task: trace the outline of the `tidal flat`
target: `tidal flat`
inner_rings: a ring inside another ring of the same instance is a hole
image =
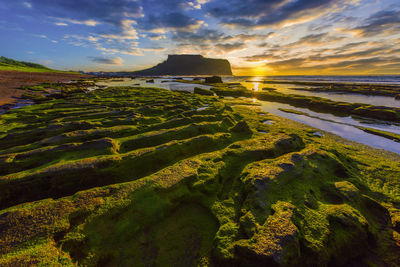
[[[354,142],[315,128],[264,111],[252,98],[275,98],[293,101],[298,96],[282,96],[277,92],[254,92],[234,83],[205,85],[197,81],[195,93],[146,87],[111,87],[89,90],[97,81],[81,81],[72,83],[44,84],[26,90],[25,97],[33,99],[36,104],[8,111],[0,116],[0,266],[40,265],[91,266],[222,266],[311,265],[326,266],[355,265],[395,266],[400,264],[400,155]],[[338,105],[321,99],[302,99],[297,101],[317,101],[322,108]],[[211,95],[198,85],[209,86],[216,95]]]

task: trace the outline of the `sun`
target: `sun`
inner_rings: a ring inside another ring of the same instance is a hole
[[[241,69],[236,69],[237,75],[244,76],[263,76],[272,75],[274,72],[274,70],[264,65],[260,65],[258,66],[248,67]]]

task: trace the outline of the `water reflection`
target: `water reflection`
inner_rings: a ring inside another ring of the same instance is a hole
[[[176,82],[172,79],[160,78],[154,78],[154,83],[150,83],[146,82],[146,79],[140,78],[130,79],[132,78],[122,78],[124,79],[112,80],[104,80],[96,82],[97,87],[98,86],[116,87],[121,86],[135,86],[146,87],[166,89],[170,90],[185,91],[193,92],[194,88],[197,87],[204,89],[209,89],[212,87],[207,85],[187,83]]]
[[[388,139],[382,137],[367,133],[357,128],[356,126],[368,127],[395,133],[400,134],[400,124],[392,124],[375,120],[370,121],[366,120],[359,121],[351,117],[340,117],[330,114],[318,113],[305,108],[298,108],[285,104],[263,101],[259,101],[253,98],[251,102],[261,104],[262,111],[269,112],[278,116],[285,117],[340,136],[344,138],[369,145],[374,147],[388,150],[400,154],[400,144]],[[229,82],[239,82],[248,89],[257,91],[263,89],[259,87],[274,87],[278,92],[324,97],[336,101],[365,103],[370,104],[400,107],[400,101],[397,102],[393,99],[388,97],[347,94],[322,93],[307,91],[299,91],[291,89],[296,85],[269,84],[265,85],[259,82],[261,79],[258,77],[252,77],[248,82],[241,80],[229,79]],[[175,82],[170,78],[155,78],[153,83],[146,83],[146,79],[136,78],[134,79],[126,78],[112,81],[108,80],[97,82],[96,86],[136,86],[162,88],[172,90],[183,90],[193,92],[195,87],[200,87],[206,89],[212,88],[205,85]],[[279,108],[293,109],[299,111],[309,114],[310,116],[289,113],[279,110]],[[207,107],[203,107],[199,109],[204,109]]]
[[[286,84],[265,84],[254,82],[247,81],[249,82],[242,82],[240,83],[249,90],[253,90],[257,86],[256,91],[260,91],[264,88],[274,88],[278,92],[286,94],[294,94],[308,96],[315,96],[330,99],[334,101],[342,102],[355,103],[360,103],[369,104],[377,106],[400,107],[400,101],[388,96],[377,96],[357,94],[352,94],[329,92],[322,92],[306,90],[295,90],[298,89],[305,88],[305,86],[294,85]]]
[[[378,129],[400,134],[400,125],[375,122],[366,124],[358,121],[350,117],[337,117],[331,114],[318,113],[304,108],[296,108],[290,105],[264,101],[258,101],[261,105],[261,110],[281,117],[285,117],[311,126],[337,135],[347,139],[368,145],[374,147],[379,148],[398,153],[400,154],[400,144],[386,138],[367,133],[355,127],[356,126],[360,126]],[[313,117],[284,112],[278,109],[280,108],[287,109],[291,109],[307,113]]]
[[[254,85],[253,90],[255,91],[259,91],[259,83],[255,82],[252,84]]]

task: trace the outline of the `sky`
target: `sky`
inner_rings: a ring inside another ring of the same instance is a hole
[[[166,59],[168,54],[199,54],[208,57],[229,59],[234,75],[357,75],[400,74],[400,0],[187,0],[0,0],[0,55],[15,59],[40,63],[53,68],[65,70],[104,71],[133,71],[150,67]]]

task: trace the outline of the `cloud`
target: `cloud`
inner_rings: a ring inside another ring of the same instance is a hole
[[[265,34],[252,34],[242,33],[234,35],[229,35],[219,30],[209,29],[203,27],[196,31],[184,31],[186,32],[178,31],[174,32],[172,36],[172,40],[178,43],[183,44],[188,44],[199,45],[200,43],[215,44],[217,45],[222,43],[222,45],[218,45],[222,48],[223,46],[230,47],[225,43],[235,43],[237,47],[239,43],[259,41],[265,40],[273,36],[274,34],[273,32],[269,32]]]
[[[227,36],[222,32],[217,30],[203,28],[197,31],[178,31],[173,34],[172,39],[177,42],[187,42],[191,43],[208,42],[218,42],[226,40]]]
[[[389,73],[396,73],[395,66],[400,63],[399,50],[400,40],[389,40],[385,42],[361,42],[344,44],[343,46],[329,49],[312,50],[307,53],[298,53],[291,56],[289,50],[282,49],[283,52],[279,54],[270,53],[268,50],[263,54],[245,57],[246,61],[253,62],[266,61],[265,66],[279,73],[321,73],[326,72],[346,74],[346,72],[351,73],[358,71],[361,73],[373,73],[375,72],[384,73],[385,69]]]
[[[90,26],[92,26],[92,27],[100,24],[100,22],[92,19],[83,20],[79,20],[64,18],[56,18],[59,22],[54,23],[59,26],[65,26],[69,25],[66,23],[74,24]]]
[[[270,54],[260,54],[256,55],[248,56],[244,57],[247,62],[257,62],[271,60],[271,61],[275,60],[279,60],[283,58],[282,57],[278,55]]]
[[[46,34],[49,42],[58,41],[81,47],[91,48],[108,62],[123,55],[138,56],[159,53],[197,53],[212,57],[226,56],[235,66],[247,67],[262,66],[269,70],[280,70],[287,72],[297,67],[305,71],[316,70],[325,66],[329,68],[352,68],[359,65],[340,62],[352,61],[372,65],[367,59],[382,56],[396,58],[395,46],[400,47],[400,41],[396,39],[400,30],[400,12],[395,0],[382,1],[368,0],[218,0],[25,0],[13,0],[6,3],[0,2],[0,9],[9,11],[10,16],[15,16],[15,24],[26,31],[36,26],[42,27],[44,23],[50,23],[49,31],[43,30],[39,34]],[[13,23],[6,15],[5,22],[0,21],[0,30],[8,31]],[[62,39],[53,32],[55,26],[60,26],[65,34]],[[392,64],[383,60],[380,66],[398,67],[396,60]],[[28,28],[24,23],[33,23]],[[30,3],[30,7],[23,3]]]
[[[122,19],[129,18],[135,18],[143,16],[140,3],[138,1],[126,0],[70,0],[66,1],[54,0],[31,0],[32,4],[39,10],[37,11],[48,16],[60,18],[67,20],[78,22],[96,21],[98,23],[105,23],[119,26]]]
[[[127,19],[121,21],[121,28],[120,32],[112,34],[99,34],[100,37],[107,39],[123,39],[128,40],[139,39],[138,34],[134,27],[131,25],[136,24],[136,21]]]
[[[159,47],[151,47],[149,48],[142,48],[143,51],[148,52],[153,52],[157,54],[163,52],[167,51],[168,50],[167,48]]]
[[[372,37],[378,35],[392,35],[400,33],[400,10],[397,11],[393,10],[383,10],[373,14],[369,17],[363,21],[362,25],[352,28],[347,31],[350,32],[360,37]]]
[[[223,1],[214,1],[205,5],[209,15],[219,20],[222,24],[229,25],[247,27],[254,27],[278,25],[285,25],[306,22],[322,16],[327,13],[332,11],[335,12],[355,3],[358,1],[335,0],[302,0],[292,1],[270,0],[269,1],[261,0],[246,1],[240,0],[227,0]]]
[[[91,61],[92,61],[96,63],[110,65],[119,65],[117,66],[123,65],[123,59],[119,57],[110,58],[100,57],[90,57]]]
[[[47,39],[48,37],[46,35],[42,34],[32,34],[32,36],[44,39]]]
[[[310,73],[316,73],[320,74],[327,73],[332,73],[347,74],[357,72],[355,73],[374,74],[379,73],[383,74],[394,73],[398,73],[394,67],[400,65],[400,58],[391,56],[387,57],[378,56],[378,57],[363,58],[339,61],[335,62],[325,62],[321,64],[311,64],[306,58],[296,58],[269,63],[265,66],[272,69],[276,72],[283,74],[288,73],[288,74],[301,73],[305,74]]]
[[[301,37],[298,41],[288,44],[287,47],[291,47],[292,48],[296,47],[313,46],[317,46],[329,44],[330,45],[334,42],[336,42],[345,39],[345,37],[332,35],[329,33],[319,33],[317,34],[312,34]]]
[[[56,22],[55,25],[60,26],[67,26],[69,25],[63,22]]]
[[[165,12],[162,14],[149,14],[146,19],[141,21],[140,29],[154,32],[154,30],[160,32],[171,31],[178,31],[189,32],[197,29],[201,27],[204,23],[204,21],[195,19],[180,12]]]
[[[246,48],[246,46],[244,43],[238,42],[237,43],[233,43],[217,44],[214,46],[220,51],[218,52],[226,53],[230,53],[238,50],[242,50]]]
[[[187,4],[186,2],[187,8],[192,9],[201,9],[203,4],[207,3],[209,1],[207,0],[198,0],[196,1],[188,1]]]
[[[29,8],[27,9],[31,9],[32,8],[32,4],[28,2],[23,2],[24,7]]]

